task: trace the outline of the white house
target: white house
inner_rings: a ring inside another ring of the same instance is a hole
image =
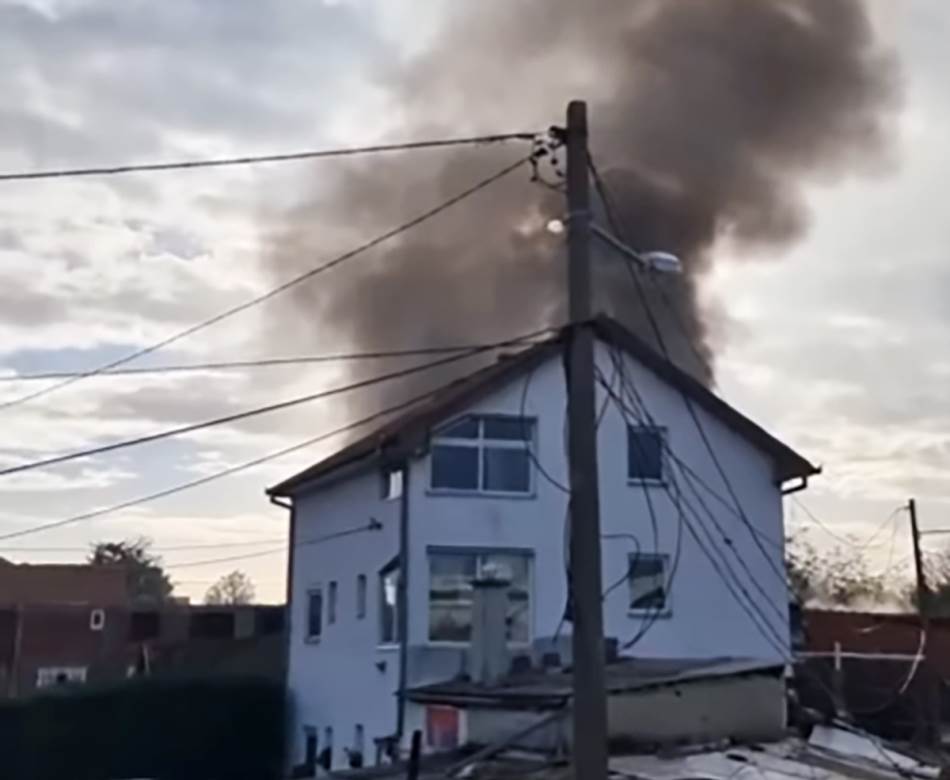
[[[473,577],[491,574],[509,579],[507,629],[512,653],[551,663],[553,652],[569,656],[571,623],[565,616],[568,588],[564,352],[567,330],[550,340],[524,349],[445,387],[394,420],[327,459],[269,489],[272,499],[290,498],[291,528],[288,683],[293,702],[293,762],[330,748],[334,766],[344,766],[351,750],[372,763],[375,748],[389,739],[403,746],[413,729],[425,727],[427,711],[399,694],[413,687],[464,675],[471,630]],[[788,591],[784,577],[782,494],[803,487],[818,469],[608,318],[596,319],[599,405],[598,449],[601,508],[605,635],[616,639],[619,655],[655,659],[754,659],[781,664],[789,657]]]

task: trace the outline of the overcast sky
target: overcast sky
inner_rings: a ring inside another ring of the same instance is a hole
[[[877,7],[881,38],[898,51],[906,90],[892,157],[876,173],[809,190],[812,223],[805,240],[779,256],[732,258],[724,247],[703,294],[725,317],[716,327],[718,388],[726,399],[825,467],[801,500],[842,533],[867,534],[911,494],[918,498],[923,526],[950,525],[950,394],[950,265],[945,260],[950,234],[943,191],[950,176],[950,99],[946,94],[950,11],[942,0],[912,0]],[[0,168],[4,171],[286,151],[398,137],[399,125],[375,74],[381,63],[409,57],[438,36],[438,1],[352,0],[259,3],[255,0],[98,1],[90,0],[0,1]],[[258,293],[282,275],[271,263],[282,217],[306,202],[333,173],[332,162],[0,185],[0,373],[83,369],[120,356]],[[79,560],[89,541],[145,535],[153,539],[183,594],[199,597],[215,577],[236,567],[250,573],[263,600],[282,598],[284,557],[275,551],[286,531],[286,513],[268,505],[262,488],[332,449],[332,441],[236,476],[134,509],[0,544],[0,555],[19,560]],[[318,370],[272,369],[264,372],[93,379],[0,412],[1,461],[9,464],[197,420],[345,382],[343,369],[324,366]],[[348,406],[338,402],[55,468],[3,479],[0,533],[8,533],[159,490],[296,443],[344,422]],[[274,317],[274,302],[176,344],[145,363],[228,359],[332,349],[315,319]],[[908,547],[902,526],[894,546],[872,551],[876,561],[900,561]],[[39,385],[17,382],[0,384],[0,399],[17,397]],[[205,564],[201,561],[261,551],[260,557]],[[789,508],[790,525],[802,523],[801,510]],[[821,530],[811,530],[815,543],[830,543]]]

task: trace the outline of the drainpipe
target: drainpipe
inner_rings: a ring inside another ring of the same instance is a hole
[[[396,738],[397,748],[401,744],[405,731],[406,709],[406,693],[408,682],[408,600],[407,596],[409,567],[409,510],[410,464],[408,458],[402,466],[402,492],[400,496],[399,537],[399,554],[400,572],[397,585],[397,602],[398,610],[397,621],[399,636],[398,692]]]
[[[270,495],[269,499],[271,504],[289,510],[288,552],[287,563],[287,576],[285,602],[284,639],[284,689],[286,693],[289,680],[289,665],[291,649],[291,632],[294,559],[296,524],[295,501],[282,501],[278,496]],[[285,744],[284,769],[287,777],[292,767],[291,730],[290,724],[292,720],[289,710],[284,714],[288,725],[285,736]]]

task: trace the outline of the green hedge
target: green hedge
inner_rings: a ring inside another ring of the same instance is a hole
[[[118,780],[122,778],[155,778],[173,780],[264,780],[281,777],[284,742],[285,698],[282,686],[264,681],[138,681],[107,689],[58,691],[23,701],[0,704],[0,776],[28,780]]]

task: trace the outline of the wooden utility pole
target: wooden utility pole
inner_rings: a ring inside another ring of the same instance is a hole
[[[566,355],[570,490],[570,579],[573,626],[572,642],[573,662],[573,750],[575,777],[579,780],[605,780],[607,773],[607,730],[599,506],[594,371],[594,333],[591,326],[590,211],[588,156],[587,106],[584,101],[573,101],[568,106],[566,127],[568,230],[568,306],[570,325]]]
[[[937,745],[941,713],[939,684],[933,669],[929,662],[931,638],[930,631],[931,603],[923,562],[915,499],[910,498],[907,506],[911,527],[916,580],[917,601],[920,626],[924,639],[924,656],[922,660],[922,673],[918,690],[922,690],[923,701],[922,706],[923,724],[922,735],[925,743],[929,745]]]

